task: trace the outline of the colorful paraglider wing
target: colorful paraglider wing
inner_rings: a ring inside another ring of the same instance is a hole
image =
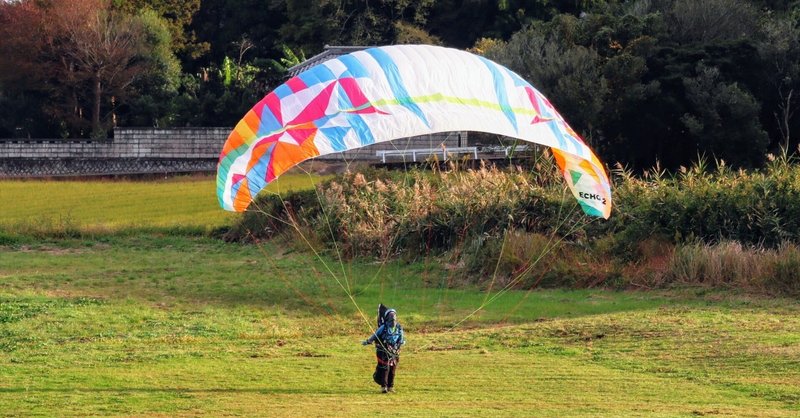
[[[260,190],[294,165],[316,156],[344,151],[384,141],[433,133],[464,130],[487,132],[517,138],[551,147],[564,176],[575,197],[587,214],[609,218],[611,207],[610,185],[602,164],[543,95],[512,71],[489,60],[460,50],[422,45],[400,45],[367,49],[338,57],[306,70],[277,88],[255,105],[235,127],[224,146],[218,163],[217,192],[221,206],[227,210],[244,211]]]

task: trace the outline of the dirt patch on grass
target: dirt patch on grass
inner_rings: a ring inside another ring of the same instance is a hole
[[[800,359],[800,344],[786,344],[788,345],[768,346],[757,345],[749,348],[746,352],[751,355],[781,356],[793,359]]]
[[[17,251],[21,252],[32,253],[43,253],[51,255],[62,255],[81,254],[86,252],[86,249],[80,248],[62,248],[56,247],[38,246],[34,246],[22,245]]]
[[[321,358],[332,357],[328,354],[318,353],[307,351],[303,351],[296,354],[299,357],[317,358]]]

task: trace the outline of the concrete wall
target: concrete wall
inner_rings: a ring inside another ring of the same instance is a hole
[[[99,159],[108,158],[124,158],[129,159],[150,158],[207,159],[218,159],[220,151],[231,128],[191,128],[169,129],[137,128],[119,128],[114,130],[114,138],[106,141],[25,140],[4,140],[0,142],[0,159],[11,158],[46,159],[77,158]]]
[[[166,129],[144,128],[115,128],[113,139],[104,141],[72,140],[34,140],[0,139],[0,177],[22,177],[154,173],[204,171],[213,171],[224,143],[232,128],[225,127],[206,128],[180,128]],[[330,161],[351,161],[355,160],[380,162],[375,153],[379,150],[439,148],[443,142],[448,147],[467,146],[468,136],[466,132],[427,135],[381,143],[350,151],[318,157],[318,159]]]

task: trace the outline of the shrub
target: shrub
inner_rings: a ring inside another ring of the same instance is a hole
[[[793,295],[800,295],[800,248],[794,243],[784,243],[777,248],[747,247],[738,242],[727,241],[717,244],[708,244],[696,243],[679,246],[661,276],[662,280],[659,284],[663,285],[671,283],[685,284],[700,284],[715,287],[730,287],[753,290],[765,290]]]
[[[639,178],[623,170],[616,170],[615,205],[614,218],[607,226],[607,231],[621,235],[620,244],[632,245],[654,234],[669,237],[675,243],[684,243],[696,240],[706,243],[737,241],[746,245],[763,245],[773,248],[788,240],[796,242],[800,239],[800,169],[787,158],[774,160],[766,169],[759,171],[730,170],[720,161],[716,170],[712,173],[703,161],[672,176],[656,169]]]
[[[23,238],[15,234],[9,233],[3,232],[5,231],[0,230],[0,246],[13,246],[18,244],[24,241]]]
[[[422,256],[447,257],[450,264],[463,267],[470,275],[511,280],[516,276],[521,286],[572,284],[586,286],[627,283],[638,286],[655,287],[673,283],[773,289],[785,292],[799,292],[795,270],[800,229],[800,169],[786,156],[772,160],[764,170],[731,170],[720,160],[712,171],[705,160],[671,175],[657,167],[639,177],[619,167],[612,173],[614,206],[611,219],[605,221],[583,216],[549,159],[541,158],[532,164],[534,169],[483,167],[465,170],[452,165],[448,169],[392,171],[370,169],[357,173],[346,173],[312,191],[261,197],[226,237],[237,240],[274,236],[290,227],[311,238],[315,245],[335,246],[346,257],[370,256],[385,259],[402,255],[410,260]],[[549,262],[529,263],[551,237],[562,244]]]
[[[495,168],[482,167],[475,170],[452,170],[431,173],[414,170],[402,176],[371,178],[361,173],[348,174],[332,182],[323,192],[326,215],[335,228],[338,240],[355,255],[386,256],[408,250],[428,254],[456,249],[461,251],[468,246],[480,245],[481,236],[500,237],[507,228],[547,231],[552,227],[543,220],[558,214],[557,205],[560,201],[549,196],[550,191],[533,183],[527,174],[519,170],[502,171]]]
[[[511,230],[506,233],[503,239],[495,239],[487,234],[479,236],[472,240],[463,253],[462,260],[467,272],[476,273],[486,277],[491,277],[505,283],[511,281],[524,284],[532,284],[552,267],[554,258],[560,244],[556,237],[548,237],[539,233],[532,233],[516,230]]]
[[[774,290],[796,296],[800,296],[800,247],[792,243],[784,243],[777,251],[774,264],[774,274],[770,275],[767,284]]]
[[[322,209],[317,196],[317,190],[310,190],[296,191],[283,196],[276,194],[270,194],[259,196],[248,208],[242,216],[224,235],[224,239],[228,241],[249,241],[254,239],[269,238],[289,228],[293,228],[301,224],[306,225],[312,223],[314,219],[320,215]]]

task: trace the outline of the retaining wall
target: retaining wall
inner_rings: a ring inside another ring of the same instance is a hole
[[[0,139],[0,177],[34,177],[100,175],[196,172],[214,172],[221,149],[232,128],[222,127],[204,128],[176,128],[166,129],[144,128],[115,128],[113,139],[100,141],[45,139],[38,140]],[[355,160],[380,162],[375,153],[380,150],[423,148],[439,148],[443,142],[447,147],[467,146],[468,132],[434,134],[380,143],[342,153],[319,156],[319,160],[336,161],[351,161]]]

